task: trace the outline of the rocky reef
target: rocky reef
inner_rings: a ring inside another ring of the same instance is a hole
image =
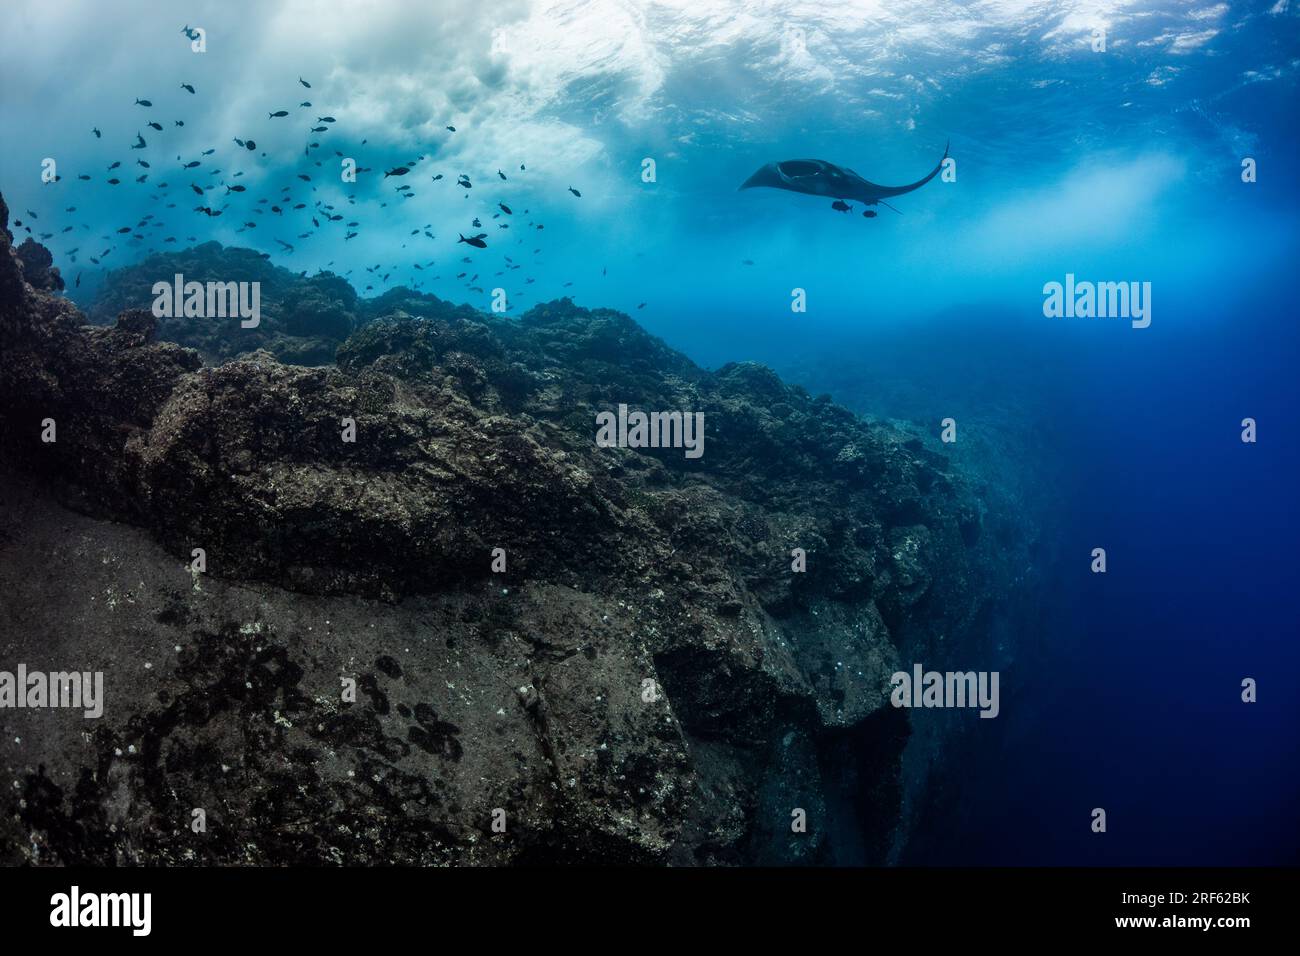
[[[160,337],[198,351],[208,363],[217,363],[246,351],[266,349],[287,362],[299,364],[332,364],[336,348],[360,324],[358,295],[345,279],[327,272],[309,278],[274,265],[266,254],[249,249],[226,248],[213,241],[183,251],[152,255],[134,265],[114,271],[86,307],[88,320],[94,324],[112,325],[123,311],[149,308],[155,298],[151,290],[156,281],[172,282],[175,274],[196,282],[223,281],[237,275],[240,281],[258,282],[264,292],[259,325],[232,336],[227,325],[207,319],[180,316],[166,320]]]
[[[105,673],[104,717],[54,710],[0,710],[5,794],[0,859],[11,864],[351,863],[480,864],[586,862],[709,864],[886,862],[902,838],[903,803],[924,798],[900,771],[910,716],[888,705],[889,674],[916,659],[975,665],[1016,574],[1006,533],[993,538],[986,504],[944,455],[910,432],[862,418],[748,363],[704,371],[620,313],[556,301],[507,320],[402,289],[365,301],[339,276],[295,277],[255,252],[207,245],[132,266],[107,284],[86,318],[28,267],[0,228],[0,579],[3,664]],[[148,287],[179,272],[193,280],[264,280],[260,327],[213,319],[155,320]],[[595,415],[618,408],[704,412],[705,453],[597,446]]]

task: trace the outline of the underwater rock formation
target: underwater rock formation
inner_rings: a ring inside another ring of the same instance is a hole
[[[215,242],[207,242],[187,250],[155,255],[110,274],[86,309],[89,320],[95,324],[112,325],[124,310],[149,308],[155,299],[152,288],[157,281],[172,282],[175,275],[183,275],[186,282],[223,281],[234,275],[243,281],[260,283],[262,293],[260,325],[233,337],[223,325],[210,319],[178,316],[161,320],[160,338],[198,350],[207,362],[220,362],[242,352],[265,349],[287,362],[299,364],[326,364],[332,362],[336,347],[351,333],[358,322],[358,296],[347,281],[328,272],[307,278],[272,264],[266,254],[243,248],[226,248]]]
[[[620,313],[555,301],[508,320],[401,289],[366,304],[337,276],[297,279],[251,252],[208,245],[134,267],[100,293],[95,315],[123,306],[112,325],[88,325],[73,304],[32,284],[0,235],[0,430],[5,661],[105,673],[105,716],[95,721],[64,711],[0,711],[6,779],[0,853],[6,863],[818,863],[886,861],[901,811],[900,756],[909,734],[908,713],[888,706],[889,677],[904,654],[979,644],[980,622],[1011,580],[999,547],[985,536],[983,506],[944,458],[910,434],[865,420],[750,363],[704,371]],[[218,319],[160,320],[138,309],[140,290],[176,271],[190,279],[267,278],[259,329]],[[705,453],[597,446],[595,415],[619,407],[704,413]],[[807,833],[791,831],[794,810],[807,813]]]
[[[49,250],[30,238],[26,238],[15,251],[24,279],[35,288],[50,291],[59,291],[64,289],[64,283],[58,268],[53,266],[53,259]]]

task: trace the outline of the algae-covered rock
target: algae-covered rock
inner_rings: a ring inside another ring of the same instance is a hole
[[[29,748],[0,750],[13,780],[0,837],[8,862],[183,863],[827,862],[883,860],[899,815],[898,759],[908,735],[907,716],[888,706],[889,679],[903,647],[968,633],[1005,584],[997,550],[979,533],[980,505],[964,479],[897,429],[867,421],[750,363],[705,371],[621,314],[557,300],[508,320],[401,289],[367,304],[339,276],[296,277],[252,253],[208,244],[124,270],[101,291],[88,326],[72,305],[32,282],[5,240],[0,251],[0,448],[10,468],[0,490],[14,510],[0,537],[0,579],[17,654],[55,653],[106,676],[109,704],[90,731],[67,714],[21,729]],[[259,328],[208,319],[151,320],[139,291],[159,273],[266,282]],[[596,416],[620,409],[703,414],[703,450],[600,446]],[[51,574],[29,581],[22,571],[43,547]],[[193,808],[208,808],[206,836],[197,839],[188,822]],[[809,831],[791,831],[793,809],[807,811]],[[853,854],[837,848],[835,834],[852,832]],[[57,442],[41,440],[43,421],[57,423]]]

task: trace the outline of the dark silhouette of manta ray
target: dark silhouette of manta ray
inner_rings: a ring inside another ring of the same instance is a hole
[[[823,160],[807,159],[788,160],[764,165],[744,182],[739,188],[770,187],[841,200],[852,200],[868,205],[874,205],[885,199],[911,192],[926,184],[938,174],[948,155],[947,144],[944,155],[929,174],[914,183],[900,186],[883,186],[867,181],[851,170]]]

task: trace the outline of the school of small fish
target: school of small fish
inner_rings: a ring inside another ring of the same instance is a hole
[[[129,149],[145,151],[154,160],[136,159],[134,164],[144,171],[133,179],[135,184],[150,189],[149,200],[171,210],[178,207],[176,190],[189,189],[198,200],[191,208],[194,214],[212,219],[229,214],[241,224],[233,231],[240,233],[266,225],[268,212],[273,216],[276,228],[302,229],[292,234],[300,242],[309,241],[326,230],[340,229],[345,243],[360,235],[363,225],[359,218],[344,222],[347,217],[333,204],[310,196],[318,190],[314,180],[338,173],[326,173],[319,140],[306,142],[298,161],[297,182],[258,195],[237,180],[245,175],[245,170],[203,169],[218,147],[206,148],[197,158],[175,156],[175,167],[183,174],[176,185],[166,179],[167,162],[159,154],[165,151],[165,143],[156,134],[166,134],[164,125],[150,117],[154,106],[153,98],[137,97],[132,105],[141,111],[145,121],[133,131],[134,141],[127,144]],[[422,154],[390,164],[355,167],[356,181],[382,167],[382,182],[397,180],[392,200],[380,202],[381,210],[393,202],[405,202],[417,196],[412,183],[427,170],[427,184],[444,182],[444,173],[426,169],[432,158]],[[132,249],[158,242],[157,233],[165,224],[150,213],[132,225],[125,225],[102,237],[110,245],[95,257],[88,257],[91,263],[104,268],[104,261],[118,249],[117,242],[128,243]],[[544,224],[531,218],[519,224],[510,204],[496,199],[491,216],[500,231],[510,230],[513,221],[519,229],[544,230]],[[246,135],[230,138],[239,149],[233,157],[233,165],[268,159],[266,151],[259,152],[256,140]],[[333,115],[318,115],[308,129],[310,137],[336,133],[338,121]],[[488,232],[471,231],[469,235],[458,232],[455,246],[463,244],[474,249],[488,249]],[[403,268],[400,262],[364,267],[382,284]],[[277,123],[293,116],[292,110],[271,103],[265,123]],[[437,240],[431,223],[412,231],[407,239]],[[14,226],[44,241],[55,236],[53,232],[34,232],[31,224],[15,219]],[[468,173],[457,172],[455,182],[469,200],[473,184]],[[203,91],[190,82],[178,82],[186,98],[201,97]],[[494,275],[498,277],[524,266],[505,255],[505,267]],[[408,264],[422,275],[437,264],[435,259]],[[271,237],[284,251],[291,253],[298,247],[284,238]],[[102,182],[111,187],[123,187],[122,178],[106,174]],[[482,288],[473,284],[480,274],[476,273],[463,284],[471,292],[482,293]],[[84,172],[76,174],[76,181],[94,183],[96,177]],[[424,279],[415,279],[402,284],[419,291]],[[502,168],[496,168],[497,183],[510,181]],[[89,131],[98,140],[107,133],[98,125]],[[301,101],[296,110],[314,110],[312,101]],[[64,254],[75,264],[80,245]],[[313,89],[309,81],[298,75],[297,81],[303,89]],[[187,25],[180,32],[191,40],[197,34]],[[162,238],[162,244],[177,244],[178,238],[173,235]],[[106,168],[109,174],[123,166],[120,159]],[[448,134],[457,134],[458,126],[445,123],[444,128]],[[472,220],[473,230],[481,230],[482,220],[476,215]],[[583,194],[571,185],[568,190],[576,200]],[[184,119],[174,119],[172,129],[184,127]],[[143,127],[153,131],[149,140],[142,135]],[[335,149],[335,156],[341,163],[346,154]],[[360,163],[359,149],[348,151]],[[527,173],[526,163],[518,163],[519,172]],[[427,278],[430,283],[442,279],[438,274]],[[38,216],[29,210],[28,219],[34,222]],[[364,287],[367,292],[375,291],[373,282]],[[197,236],[189,235],[184,241],[197,242]],[[355,194],[347,197],[348,204],[355,204]],[[522,233],[515,244],[526,244]],[[525,284],[532,284],[536,279],[527,276]],[[61,231],[70,232],[76,227],[69,225]],[[77,273],[76,286],[81,284],[81,273]],[[90,232],[90,226],[82,223],[81,229]],[[521,216],[527,217],[530,210],[524,209]],[[210,182],[202,182],[205,172]],[[467,255],[461,262],[472,262]],[[74,205],[64,211],[76,211]],[[466,278],[463,271],[456,278]]]

